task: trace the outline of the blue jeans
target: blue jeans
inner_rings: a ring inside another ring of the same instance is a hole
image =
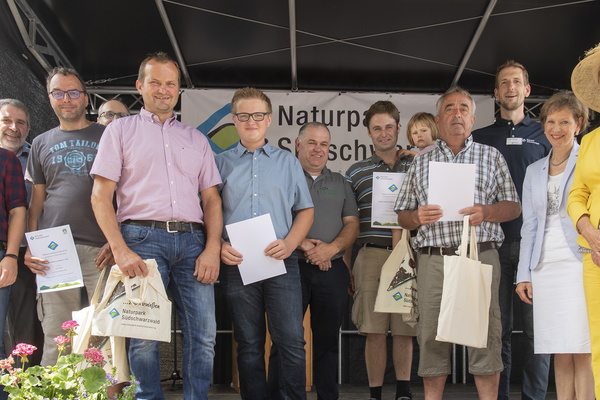
[[[184,396],[185,400],[206,399],[212,376],[216,330],[214,295],[214,286],[199,282],[193,274],[195,270],[195,261],[205,247],[203,231],[188,233],[169,233],[165,230],[131,225],[121,225],[121,232],[127,245],[143,259],[155,259],[164,284],[175,304],[183,335],[183,359],[182,363]],[[135,396],[138,400],[155,399],[164,399],[160,383],[160,361],[157,341],[132,339],[130,343],[129,358],[131,372],[140,383]]]
[[[519,262],[520,241],[506,241],[499,250],[499,254],[501,265],[501,276],[499,294],[502,328],[502,358],[505,368],[500,377],[498,400],[509,400],[511,368],[512,361],[511,356],[511,339],[513,328],[513,305],[515,274]],[[542,354],[534,354],[533,311],[532,306],[520,301],[522,321],[524,334],[523,365],[522,400],[543,400],[546,396],[550,364],[550,355]]]
[[[7,315],[10,296],[12,285],[0,288],[0,354],[0,359],[5,359],[6,357],[4,345],[4,332],[6,319]],[[8,398],[8,393],[3,390],[4,386],[0,385],[0,400],[4,400]],[[6,252],[5,250],[0,250],[0,260],[3,259]]]
[[[244,286],[237,266],[221,265],[220,279],[228,306],[231,312],[238,355],[237,359],[240,382],[241,398],[262,400],[271,399],[306,399],[306,388],[305,361],[301,282],[296,254],[292,254],[288,259],[284,260],[287,273],[269,279]],[[268,327],[274,346],[277,350],[277,357],[269,359],[269,380],[267,384],[264,356],[265,337],[266,333],[265,311],[267,315]]]

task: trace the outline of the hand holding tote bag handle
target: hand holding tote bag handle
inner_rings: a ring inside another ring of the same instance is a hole
[[[469,216],[464,217],[461,242],[458,256],[444,256],[444,277],[436,341],[449,342],[476,348],[487,348],[487,342],[491,296],[492,266],[479,262],[478,258],[475,228],[471,226],[471,236],[470,257],[466,256],[469,239]]]
[[[142,339],[170,342],[171,338],[171,303],[168,299],[155,259],[145,260],[148,270],[148,276],[131,278],[123,273],[117,265],[113,266],[105,288],[104,295],[94,314],[93,335],[118,336]]]

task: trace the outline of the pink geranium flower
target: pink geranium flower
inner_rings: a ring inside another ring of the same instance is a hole
[[[93,347],[91,347],[85,350],[84,351],[84,357],[93,365],[99,366],[103,366],[104,362],[104,358],[101,351]]]
[[[70,342],[70,338],[60,335],[56,337],[55,336],[54,340],[59,346],[63,346]]]
[[[68,330],[66,331],[73,330],[80,325],[74,320],[71,320],[63,322],[62,327],[63,330]]]
[[[0,368],[9,371],[14,363],[14,360],[12,356],[9,356],[8,358],[1,360],[0,361]]]
[[[16,355],[20,357],[25,358],[33,353],[33,351],[37,350],[37,347],[35,346],[24,343],[18,343],[12,353],[12,355]]]

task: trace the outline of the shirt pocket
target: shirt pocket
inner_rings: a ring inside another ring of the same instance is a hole
[[[194,149],[186,148],[181,148],[180,153],[181,167],[184,172],[193,176],[198,177],[200,173],[202,162],[202,153]]]

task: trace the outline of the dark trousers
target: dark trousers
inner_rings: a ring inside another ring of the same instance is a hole
[[[38,318],[37,309],[36,280],[36,276],[24,263],[25,247],[21,247],[19,251],[18,266],[18,274],[15,282],[12,286],[9,304],[7,320],[7,325],[9,342],[6,343],[8,349],[7,354],[14,349],[14,346],[19,343],[25,343],[34,345],[38,348],[28,359],[27,367],[40,364],[44,345],[44,336],[41,324]]]
[[[220,280],[228,307],[232,316],[234,331],[234,338],[237,343],[237,356],[241,395],[242,400],[277,400],[281,399],[298,400],[306,400],[305,345],[302,312],[302,299],[299,268],[296,253],[284,260],[287,273],[247,285],[243,284],[238,266],[221,265]],[[265,312],[272,343],[267,381],[264,356],[266,328],[265,321]]]
[[[502,358],[505,368],[500,377],[498,400],[509,400],[511,368],[511,340],[513,328],[513,306],[515,274],[519,262],[520,241],[506,241],[499,250],[499,254],[501,266],[501,276],[499,292],[499,299],[501,312],[502,330]],[[522,311],[521,315],[524,334],[524,347],[521,352],[523,360],[522,400],[543,400],[546,396],[550,364],[550,355],[542,354],[534,354],[533,307],[519,300],[518,306]]]
[[[349,272],[345,263],[340,258],[332,261],[332,267],[327,271],[322,271],[316,266],[303,261],[299,261],[302,286],[303,309],[305,313],[310,304],[312,335],[313,333],[313,375],[318,400],[336,400],[339,396],[336,378],[338,351],[338,336],[348,298],[348,288],[350,281]]]

